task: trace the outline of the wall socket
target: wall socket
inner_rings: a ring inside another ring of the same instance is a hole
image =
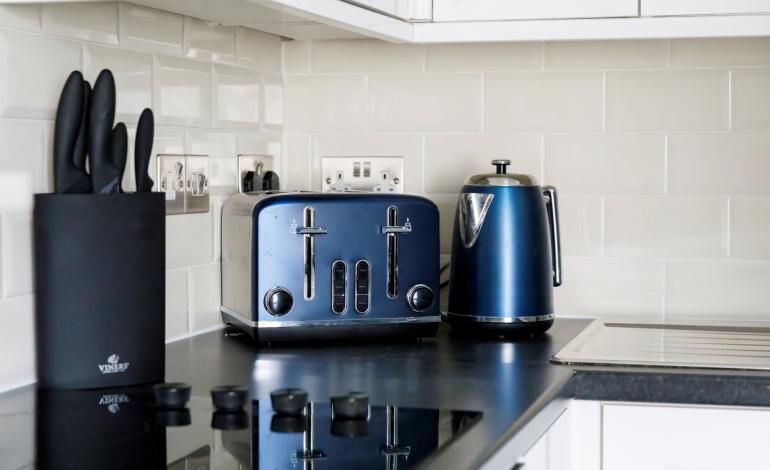
[[[332,191],[355,190],[381,192],[404,193],[404,158],[400,156],[364,156],[348,157],[326,156],[321,158],[321,187],[324,192]]]
[[[244,187],[244,181],[250,171],[258,175],[258,180],[265,176],[266,172],[273,172],[273,161],[274,159],[272,155],[250,154],[238,154],[238,180],[236,183],[238,191],[242,193],[250,192],[249,189]],[[258,191],[264,188],[251,188],[251,191]],[[279,189],[277,188],[268,188],[271,189]]]
[[[209,212],[209,157],[205,155],[180,155],[158,154],[157,159],[157,187],[159,191],[165,193],[166,215]]]

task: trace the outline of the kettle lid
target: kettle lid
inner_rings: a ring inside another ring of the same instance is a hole
[[[489,186],[535,186],[532,176],[522,174],[506,173],[506,167],[510,164],[510,160],[504,159],[495,159],[490,162],[496,167],[495,173],[489,173],[474,175],[467,178],[464,185]]]

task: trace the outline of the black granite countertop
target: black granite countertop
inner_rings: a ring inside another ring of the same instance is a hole
[[[402,407],[453,409],[483,412],[483,418],[465,433],[423,462],[425,468],[477,468],[526,426],[530,431],[534,424],[547,428],[551,421],[542,417],[550,406],[554,420],[572,398],[611,400],[770,406],[770,375],[761,373],[621,368],[575,368],[551,364],[549,359],[589,324],[589,320],[559,319],[548,333],[538,338],[513,341],[468,339],[443,326],[435,339],[396,344],[340,345],[257,347],[241,336],[213,332],[166,345],[166,380],[188,382],[193,386],[192,429],[169,431],[169,459],[187,453],[202,444],[214,446],[209,427],[211,406],[208,394],[212,387],[225,384],[251,385],[252,400],[269,400],[270,391],[285,387],[301,387],[308,391],[312,401],[324,402],[333,396],[356,390],[367,391],[374,405],[396,405]],[[0,468],[22,468],[34,460],[34,387],[27,388],[0,395]],[[528,442],[522,440],[522,451],[538,437],[535,433]]]

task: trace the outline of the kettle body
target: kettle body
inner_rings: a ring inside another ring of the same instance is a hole
[[[462,187],[454,220],[450,281],[449,306],[446,319],[459,330],[497,335],[542,333],[552,326],[554,315],[553,288],[561,283],[557,196],[555,188],[534,186],[526,175],[505,174],[506,160],[496,161],[504,163],[496,174],[474,176]]]

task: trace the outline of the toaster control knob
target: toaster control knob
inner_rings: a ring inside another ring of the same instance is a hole
[[[265,295],[264,302],[265,309],[272,315],[277,316],[282,316],[288,313],[293,308],[293,297],[287,288],[277,287],[269,290]]]
[[[435,295],[432,290],[427,286],[423,284],[418,284],[409,289],[406,298],[411,309],[416,312],[422,312],[430,308],[433,304]]]

